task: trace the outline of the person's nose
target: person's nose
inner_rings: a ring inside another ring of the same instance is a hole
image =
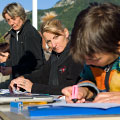
[[[52,48],[55,48],[56,47],[56,43],[53,41],[50,43],[52,44]]]

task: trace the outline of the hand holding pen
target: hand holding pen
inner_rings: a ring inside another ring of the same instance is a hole
[[[62,88],[62,92],[65,97],[66,102],[69,103],[74,103],[72,102],[77,103],[84,103],[85,102],[85,98],[87,94],[87,92],[85,88],[83,87],[79,87],[76,85],[74,86],[70,86],[63,89]]]
[[[76,103],[78,100],[78,86],[77,85],[73,85],[72,88],[72,99],[73,103]]]
[[[84,87],[78,87],[78,85],[73,85],[72,88],[72,99],[73,103],[77,103],[75,102],[80,103],[88,103],[91,101],[86,101],[86,98],[89,92],[87,91],[89,90]]]

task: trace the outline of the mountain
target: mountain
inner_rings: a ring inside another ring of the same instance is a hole
[[[60,7],[61,7],[74,4],[74,2],[77,0],[62,0],[58,2],[57,2],[55,6],[53,6],[53,8]]]
[[[101,3],[106,2],[110,2],[115,4],[120,5],[120,0],[59,0],[52,8],[43,10],[38,10],[38,31],[40,28],[40,23],[41,25],[40,18],[40,17],[44,15],[45,12],[55,11],[56,12],[58,16],[57,17],[64,25],[64,26],[68,28],[71,33],[74,23],[75,19],[79,12],[85,8],[88,7],[90,2],[96,2]],[[10,28],[4,20],[2,21],[0,21],[0,34],[2,34],[2,35],[10,29]],[[28,17],[31,21],[32,23],[32,14],[30,10],[27,14]]]

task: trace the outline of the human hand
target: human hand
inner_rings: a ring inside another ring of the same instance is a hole
[[[27,91],[27,92],[31,92],[32,86],[33,84],[30,80],[26,79],[22,76],[20,77],[19,77],[15,79],[12,80],[9,86],[10,93],[11,91],[12,93],[15,88],[17,91],[20,91],[21,88]],[[14,86],[15,84],[16,86],[17,87]]]
[[[78,98],[77,96],[78,101],[75,103],[84,103],[85,101],[85,99],[87,95],[87,91],[85,87],[79,87],[78,90]],[[65,96],[66,102],[69,103],[73,103],[72,98],[72,86],[68,86],[70,87],[63,88],[62,91],[62,92]]]
[[[5,67],[1,66],[1,70],[0,68],[2,74],[5,75],[10,75],[12,72],[12,67]]]
[[[93,102],[94,103],[116,103],[120,104],[120,92],[102,92],[98,94],[95,98]]]

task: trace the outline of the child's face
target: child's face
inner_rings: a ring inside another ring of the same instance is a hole
[[[85,57],[85,61],[87,65],[101,66],[102,67],[107,65],[111,63],[116,59],[117,59],[118,55],[110,53],[98,53],[94,54],[92,57],[86,56]]]
[[[9,54],[8,52],[0,52],[0,63],[5,62],[6,62],[7,58],[8,58]]]

